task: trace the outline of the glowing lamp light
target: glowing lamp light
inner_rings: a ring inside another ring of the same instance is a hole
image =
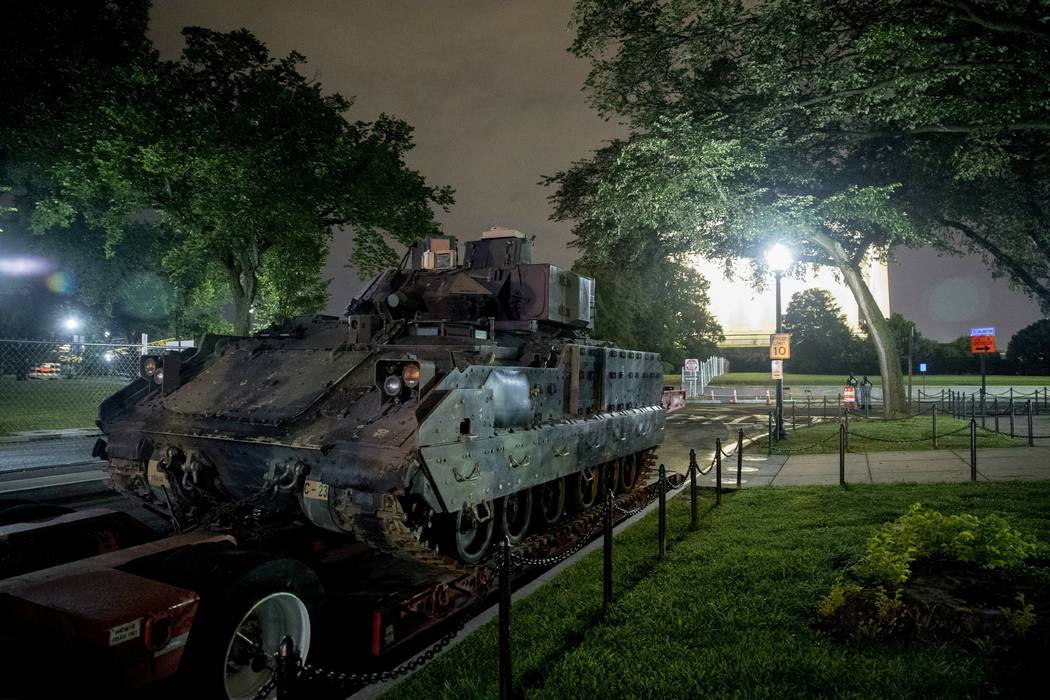
[[[767,265],[773,272],[783,272],[793,263],[791,251],[782,244],[776,243],[766,251],[766,259]]]
[[[75,317],[71,316],[66,318],[63,322],[64,328],[70,331],[76,330],[80,327],[81,323],[79,319]]]

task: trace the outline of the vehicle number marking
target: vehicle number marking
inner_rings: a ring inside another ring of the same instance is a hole
[[[316,480],[307,480],[304,485],[303,496],[308,499],[323,500],[327,500],[329,488],[327,484]]]

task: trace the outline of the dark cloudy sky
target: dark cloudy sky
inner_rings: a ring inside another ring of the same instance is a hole
[[[568,226],[549,221],[548,192],[537,184],[542,176],[563,169],[619,133],[617,125],[601,121],[588,107],[581,88],[588,66],[567,53],[571,0],[154,0],[152,38],[165,57],[175,57],[181,48],[180,28],[194,24],[222,31],[246,27],[266,43],[275,56],[298,50],[309,59],[305,71],[316,75],[327,89],[357,98],[349,117],[368,120],[383,112],[395,114],[415,126],[416,145],[409,162],[432,183],[453,185],[457,202],[451,212],[438,215],[446,232],[464,238],[499,224],[537,235],[536,259],[569,266],[574,258]],[[947,340],[966,333],[969,325],[997,325],[1003,343],[1016,330],[1039,317],[1037,307],[993,279],[978,259],[938,259],[934,253],[902,251],[890,274],[892,308],[917,321],[924,335]],[[337,240],[325,275],[333,278],[330,312],[340,312],[360,283],[344,265],[350,241]]]

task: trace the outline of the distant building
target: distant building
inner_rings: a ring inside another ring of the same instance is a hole
[[[722,347],[759,347],[769,345],[768,335],[775,331],[775,289],[773,276],[771,272],[766,287],[760,291],[755,289],[751,280],[750,262],[741,260],[734,265],[732,278],[726,277],[723,264],[698,258],[694,266],[710,283],[710,309],[723,328],[726,339]],[[804,281],[785,275],[782,281],[782,312],[786,313],[791,297],[797,292],[811,288],[820,288],[829,291],[850,325],[856,331],[860,330],[860,315],[852,293],[830,267],[821,267],[818,272],[807,272]],[[865,266],[864,275],[877,304],[885,316],[890,316],[888,273],[885,263],[875,261]]]

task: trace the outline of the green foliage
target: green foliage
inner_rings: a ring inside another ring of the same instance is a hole
[[[811,288],[793,295],[787,307],[783,320],[784,331],[792,334],[792,355],[790,363],[793,372],[817,372],[837,369],[841,371],[864,371],[853,365],[854,350],[858,342],[838,307],[834,302],[829,292],[823,289]]]
[[[1026,600],[1024,593],[1018,593],[1016,597],[1018,604],[1018,608],[1010,608],[1004,607],[1000,609],[1010,628],[1017,637],[1025,637],[1038,621],[1038,616],[1035,612],[1035,606]]]
[[[250,308],[258,301],[265,315],[275,320],[318,309],[326,299],[320,274],[332,233],[355,236],[353,262],[368,273],[393,261],[392,243],[407,244],[436,229],[431,206],[447,207],[452,201],[451,189],[430,186],[405,164],[405,153],[412,148],[412,129],[405,122],[385,114],[370,122],[346,120],[351,101],[337,94],[326,94],[319,82],[304,76],[299,53],[276,59],[246,30],[221,33],[195,27],[185,28],[185,47],[179,60],[161,62],[145,37],[148,3],[87,1],[81,5],[51,1],[20,4],[3,28],[11,43],[0,42],[0,57],[5,65],[26,65],[25,78],[9,86],[7,106],[26,107],[18,118],[5,108],[0,137],[0,182],[16,183],[20,213],[42,237],[73,226],[87,231],[82,247],[93,257],[118,258],[126,248],[143,249],[143,219],[165,232],[149,259],[149,270],[163,274],[185,301],[195,296],[197,288],[224,286],[234,307],[235,332],[247,333]]]
[[[910,577],[912,562],[918,559],[947,558],[976,564],[985,569],[1000,569],[1017,567],[1036,552],[1037,544],[1012,527],[1001,516],[990,514],[980,518],[970,514],[944,515],[938,511],[923,509],[918,502],[909,507],[909,512],[892,522],[883,525],[871,535],[864,558],[854,566],[854,571],[861,580],[888,586],[898,586]]]
[[[828,593],[821,601],[818,605],[818,613],[821,617],[828,618],[834,617],[846,604],[849,597],[861,591],[862,587],[858,583],[844,581],[840,578],[832,587]]]
[[[1011,339],[1007,351],[1007,359],[1016,364],[1018,373],[1027,374],[1043,374],[1050,373],[1050,319],[1041,319],[1019,330]]]
[[[596,280],[597,323],[594,335],[622,346],[660,353],[662,360],[677,366],[687,357],[707,358],[715,352],[717,343],[723,339],[721,328],[708,310],[708,282],[692,267],[680,260],[658,253],[651,246],[632,257],[626,256],[620,265],[605,263],[588,263],[585,257],[573,269]]]

